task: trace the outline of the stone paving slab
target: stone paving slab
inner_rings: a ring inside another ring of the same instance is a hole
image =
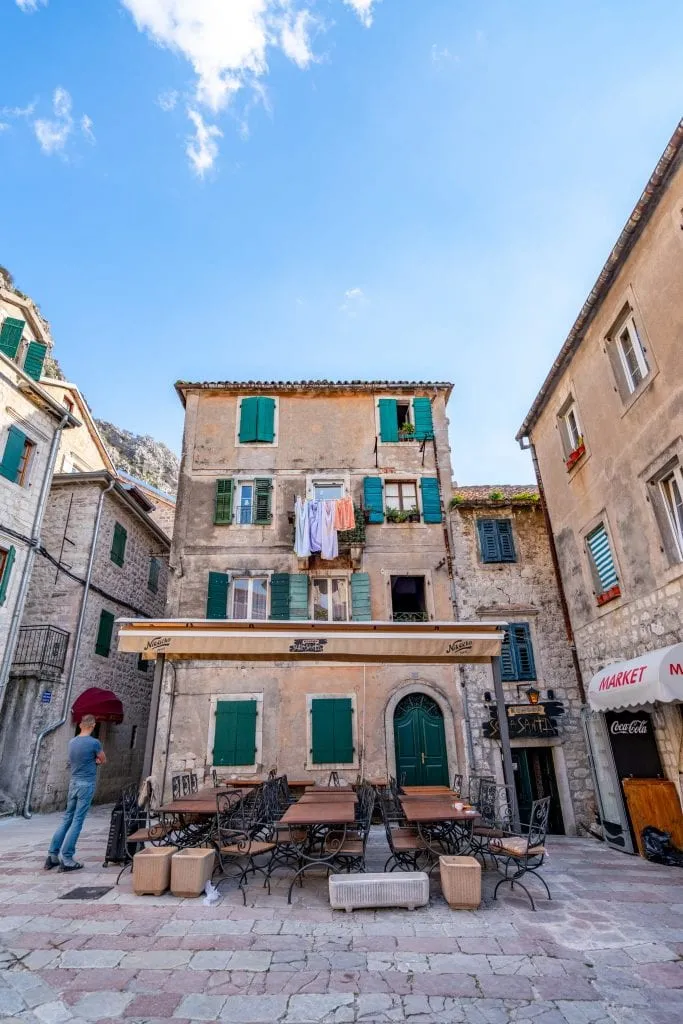
[[[0,820],[0,1020],[33,1024],[174,1024],[225,1020],[235,1024],[451,1024],[505,1024],[526,1021],[541,1024],[679,1024],[683,1021],[683,872],[619,854],[592,840],[551,839],[545,875],[554,897],[549,903],[540,892],[535,914],[522,896],[505,892],[493,903],[494,872],[484,874],[482,907],[474,912],[452,912],[442,899],[437,878],[433,879],[430,906],[414,911],[358,911],[348,915],[330,910],[325,877],[308,875],[288,907],[286,875],[274,880],[270,897],[257,880],[248,887],[246,907],[230,882],[219,905],[205,908],[200,900],[134,896],[128,872],[115,887],[118,867],[102,868],[110,809],[97,807],[88,818],[78,851],[87,868],[75,876],[42,871],[46,848],[59,816]],[[112,885],[113,889],[97,902],[62,902],[59,897],[78,885]],[[369,841],[369,869],[380,870],[387,855],[382,831],[375,832]]]

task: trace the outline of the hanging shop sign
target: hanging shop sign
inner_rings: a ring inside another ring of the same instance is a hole
[[[511,739],[523,738],[528,739],[550,737],[555,737],[559,735],[557,720],[564,713],[564,705],[559,701],[548,701],[533,705],[529,704],[514,704],[506,705],[506,710],[509,734]],[[484,736],[491,739],[500,739],[500,732],[497,707],[492,704],[489,708],[489,721],[485,722],[483,728]]]

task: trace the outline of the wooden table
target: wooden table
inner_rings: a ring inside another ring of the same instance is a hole
[[[453,809],[453,798],[414,796],[399,796],[407,821],[417,826],[418,833],[432,855],[438,857],[438,849],[434,849],[434,843],[446,847],[447,852],[458,853],[467,848],[472,829],[465,829],[465,822],[469,827],[480,818],[479,812],[473,809],[469,811]]]
[[[459,811],[453,808],[453,800],[441,800],[435,797],[404,797],[398,796],[408,820],[414,823],[436,821],[472,821],[480,817],[479,812],[474,809],[470,811]]]
[[[315,867],[330,867],[336,855],[336,851],[325,853],[325,834],[334,826],[341,832],[337,848],[342,847],[346,838],[347,828],[355,823],[355,806],[353,800],[318,800],[303,802],[303,798],[298,802],[290,806],[280,819],[282,823],[307,831],[307,840],[297,848],[302,865],[294,874],[288,892],[288,903],[291,903],[291,896],[294,884],[309,869]],[[318,829],[324,830],[322,836],[315,836]]]
[[[299,804],[317,803],[318,804],[327,802],[342,803],[346,802],[355,805],[357,802],[357,796],[354,791],[346,792],[331,792],[307,791],[298,801]]]
[[[428,796],[450,796],[454,800],[459,800],[459,794],[446,785],[432,786],[419,786],[402,786],[403,794],[411,796],[413,795]]]

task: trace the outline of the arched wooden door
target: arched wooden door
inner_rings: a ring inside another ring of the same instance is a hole
[[[434,700],[423,694],[409,694],[400,701],[394,713],[394,726],[397,778],[400,784],[411,785],[448,785],[449,777],[443,717],[441,710]]]

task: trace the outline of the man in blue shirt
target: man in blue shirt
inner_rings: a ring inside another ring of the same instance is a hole
[[[44,866],[47,871],[58,865],[61,871],[72,871],[81,869],[84,865],[75,860],[75,848],[86,816],[95,792],[97,777],[97,766],[107,761],[101,743],[91,735],[96,725],[96,718],[91,715],[85,715],[80,722],[79,735],[69,742],[68,753],[71,776],[67,799],[67,806],[62,823],[52,838],[47,859]]]

